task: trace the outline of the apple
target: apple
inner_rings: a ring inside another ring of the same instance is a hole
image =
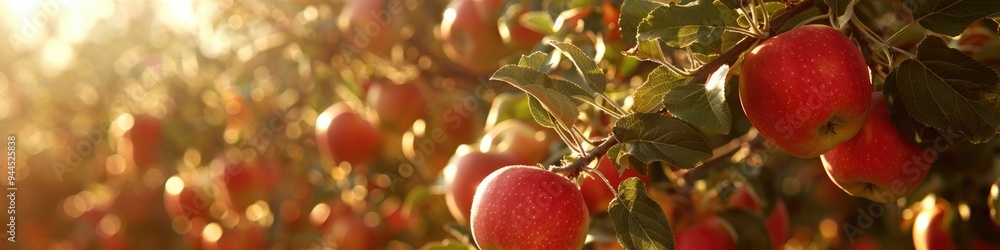
[[[211,219],[210,209],[216,198],[205,189],[193,182],[187,182],[176,175],[169,178],[165,183],[164,204],[167,214],[171,217],[184,217],[188,219],[202,218],[203,219]]]
[[[344,7],[337,21],[338,26],[342,32],[344,41],[355,50],[365,50],[377,55],[386,55],[394,45],[400,40],[400,30],[408,23],[405,7],[402,1],[396,0],[352,0]]]
[[[133,116],[133,126],[123,134],[123,138],[129,139],[132,144],[132,158],[138,168],[146,168],[158,161],[158,153],[164,131],[161,120],[148,114],[139,115]]]
[[[516,50],[530,50],[539,44],[545,36],[545,34],[540,33],[525,26],[521,20],[528,11],[522,8],[521,4],[514,4],[503,11],[503,6],[492,7],[491,10],[500,10],[499,13],[505,13],[503,18],[497,17],[501,20],[498,25],[500,33],[504,43]],[[502,5],[505,1],[493,1]]]
[[[941,250],[960,249],[952,239],[951,233],[950,221],[955,220],[955,215],[949,212],[950,205],[945,200],[936,200],[932,197],[927,197],[922,201],[923,207],[918,214],[913,226],[913,241],[915,249],[920,250],[927,250],[932,249],[937,250]]]
[[[490,174],[506,166],[532,164],[509,154],[492,153],[474,152],[460,153],[455,155],[444,169],[444,182],[446,202],[449,210],[458,222],[464,225],[468,225],[470,220],[470,215],[472,210],[474,197],[477,189],[481,182]]]
[[[266,200],[270,190],[276,187],[277,181],[280,176],[279,163],[273,160],[268,161],[252,162],[228,162],[228,160],[224,160],[224,171],[218,175],[217,180],[220,186],[224,187],[228,198],[233,208],[242,213],[248,207],[258,201]]]
[[[510,154],[526,162],[533,163],[543,162],[549,155],[549,144],[553,138],[547,134],[520,120],[506,120],[501,122],[489,130],[480,142],[480,150],[487,152],[500,152]]]
[[[510,166],[498,170],[486,177],[477,190],[473,203],[471,219],[471,231],[478,246],[483,250],[496,249],[579,249],[583,246],[590,220],[582,195],[576,185],[563,176],[536,167],[524,166]]]
[[[589,211],[593,215],[603,212],[608,211],[610,203],[615,197],[612,192],[604,181],[594,174],[592,178],[587,178],[583,180],[580,188]],[[631,177],[639,177],[648,187],[648,178],[640,174],[635,170],[631,168],[626,169],[620,176],[616,166],[610,160],[607,156],[602,156],[599,161],[596,168],[610,183],[616,191],[621,182]]]
[[[377,154],[380,138],[379,131],[361,116],[345,103],[339,102],[329,107],[318,116],[316,124],[316,135],[317,145],[321,153],[330,158],[338,165],[343,162],[349,163],[362,173],[367,168],[367,164],[371,162]]]
[[[478,0],[455,0],[450,3],[445,11],[441,25],[441,35],[444,41],[443,45],[446,56],[453,61],[465,67],[470,71],[480,73],[487,73],[497,69],[501,66],[500,61],[511,53],[512,51],[506,47],[497,25],[497,21],[502,9],[492,9],[496,1],[491,0],[489,4]]]
[[[735,240],[731,231],[725,221],[716,217],[709,219],[690,227],[679,230],[674,233],[675,247],[676,250],[690,250],[713,249],[717,250],[736,249]]]
[[[323,204],[317,205],[310,213],[309,217],[313,225],[317,226],[325,242],[334,244],[340,249],[377,249],[379,245],[379,240],[378,235],[375,229],[365,224],[361,216],[353,213],[350,207],[338,200],[334,200]]]
[[[739,79],[739,93],[744,112],[763,137],[787,153],[804,158],[813,158],[830,150],[835,146],[853,137],[862,126],[870,103],[871,82],[864,60],[858,48],[844,35],[831,27],[819,25],[804,25],[766,40],[748,53],[743,63]]]
[[[604,38],[605,42],[610,43],[617,43],[622,41],[619,23],[620,15],[620,9],[611,2],[605,2],[602,6],[602,13],[603,11],[602,19],[607,29],[604,34]]]
[[[931,163],[923,160],[914,161],[914,159],[923,159],[924,150],[907,140],[891,122],[883,96],[881,92],[872,93],[871,109],[861,129],[854,138],[842,143],[821,157],[825,169],[831,180],[847,193],[879,202],[890,202],[907,195],[914,191],[923,182]]]
[[[849,250],[876,250],[881,249],[879,242],[869,237],[863,237],[850,244],[847,248]]]
[[[782,249],[785,241],[790,236],[789,231],[789,217],[787,209],[783,201],[778,200],[773,209],[765,218],[765,224],[774,249]],[[757,202],[746,188],[739,188],[729,201],[730,206],[745,208],[750,211],[761,212]]]
[[[366,101],[369,107],[375,111],[378,115],[379,121],[383,128],[387,128],[392,131],[404,131],[412,126],[415,121],[424,117],[427,104],[422,89],[425,84],[421,78],[418,78],[399,84],[389,81],[380,82],[372,84],[367,94]]]

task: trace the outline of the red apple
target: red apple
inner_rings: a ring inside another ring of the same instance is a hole
[[[620,9],[611,2],[605,2],[602,6],[603,15],[602,15],[604,24],[605,24],[607,29],[604,34],[604,41],[612,43],[621,42],[622,38],[621,36],[619,23],[620,15]]]
[[[591,214],[592,215],[607,211],[611,201],[615,198],[612,192],[604,181],[594,174],[592,178],[584,179],[580,187],[584,199]],[[610,160],[607,156],[601,157],[597,165],[597,170],[606,177],[616,191],[621,182],[631,177],[639,177],[648,187],[648,178],[640,174],[635,170],[631,168],[626,169],[620,176],[616,166]]]
[[[162,139],[163,131],[162,121],[160,119],[147,114],[142,115],[133,116],[133,125],[129,130],[124,133],[123,138],[129,139],[132,144],[132,158],[138,168],[146,168],[158,161],[158,153]]]
[[[774,249],[782,249],[785,241],[789,236],[789,216],[786,208],[784,202],[778,200],[770,214],[766,214],[765,223]],[[740,188],[729,200],[730,205],[743,208],[755,212],[761,212],[757,202],[746,188]]]
[[[242,213],[248,207],[258,201],[266,200],[270,189],[275,188],[277,180],[280,176],[280,171],[278,163],[274,161],[246,162],[228,162],[228,160],[222,160],[228,163],[224,163],[224,171],[217,178],[218,183],[225,189],[229,201],[234,209]]]
[[[748,54],[742,65],[739,89],[743,109],[750,121],[762,136],[779,148],[792,155],[805,158],[815,157],[830,150],[835,146],[853,137],[863,124],[870,102],[871,83],[868,71],[859,49],[844,35],[832,27],[817,25],[804,25],[773,37],[763,42]]]
[[[675,246],[677,250],[691,250],[712,249],[717,250],[736,249],[735,241],[732,233],[725,221],[716,217],[712,218],[685,229],[674,232]]]
[[[507,10],[509,16],[507,22],[501,22],[499,26],[499,30],[504,42],[509,46],[517,50],[530,50],[539,44],[546,35],[526,27],[521,21],[521,17],[528,12],[525,10],[520,10],[520,7],[512,7]]]
[[[474,198],[477,189],[481,182],[490,174],[506,166],[532,164],[531,162],[526,162],[509,154],[491,153],[486,153],[475,151],[466,153],[455,155],[445,168],[444,173],[444,186],[446,191],[445,196],[449,210],[458,222],[464,225],[469,223]]]
[[[166,182],[164,196],[164,204],[167,214],[173,217],[184,217],[188,219],[200,218],[207,219],[211,218],[210,209],[216,198],[208,191],[195,183],[187,182],[176,175],[169,178]]]
[[[393,131],[406,131],[415,121],[424,117],[427,106],[427,102],[424,97],[422,87],[425,84],[422,79],[417,78],[410,81],[400,84],[389,81],[381,82],[372,84],[366,98],[369,107],[373,109],[378,115],[379,121],[384,128],[388,128]]]
[[[489,130],[480,142],[480,149],[487,152],[500,152],[510,154],[530,164],[542,162],[549,157],[549,144],[553,138],[549,137],[549,135],[520,120],[506,120],[501,122]]]
[[[855,137],[837,146],[832,150],[822,155],[822,162],[830,179],[849,194],[880,202],[890,202],[907,195],[914,191],[922,182],[928,172],[931,162],[924,159],[924,150],[908,141],[891,122],[883,96],[881,92],[872,93],[871,109],[862,127]]]
[[[497,26],[500,10],[486,9],[489,5],[491,9],[496,4],[485,4],[477,0],[456,0],[451,2],[445,12],[441,25],[441,34],[444,40],[444,52],[452,60],[473,72],[488,73],[500,67],[500,61],[512,51],[506,47]]]
[[[347,44],[344,46],[352,46],[351,50],[364,50],[379,55],[387,54],[394,44],[400,40],[400,30],[408,22],[406,9],[402,1],[394,0],[353,0],[344,7],[337,21],[339,27]]]
[[[960,249],[952,239],[951,233],[950,221],[954,219],[954,215],[948,212],[950,206],[946,201],[940,200],[934,201],[932,197],[923,201],[924,208],[919,212],[913,226],[913,238],[915,250],[943,250]]]
[[[583,246],[589,224],[589,217],[582,195],[576,185],[561,175],[534,167],[524,166],[510,166],[499,170],[489,175],[478,188],[475,196],[471,218],[471,230],[477,244],[482,249],[579,249]]]
[[[330,158],[337,164],[347,162],[362,172],[367,168],[367,164],[373,160],[377,153],[380,136],[375,127],[365,120],[346,104],[341,102],[331,106],[318,116],[316,124],[316,133],[317,145],[321,153]]]

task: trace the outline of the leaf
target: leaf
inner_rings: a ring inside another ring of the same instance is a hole
[[[534,97],[543,108],[555,118],[554,122],[562,125],[559,127],[570,127],[577,119],[579,112],[576,106],[578,103],[574,102],[570,97],[576,96],[578,98],[586,98],[586,92],[574,85],[564,80],[559,80],[553,79],[538,71],[530,68],[517,65],[506,65],[493,74],[491,79],[506,82]]]
[[[772,243],[767,234],[762,232],[768,232],[765,222],[764,217],[742,208],[728,208],[716,214],[725,221],[734,231],[736,238],[737,249],[772,249]]]
[[[537,70],[541,69],[543,64],[545,63],[545,60],[548,55],[547,53],[536,51],[529,55],[522,55],[517,65],[520,66],[526,67]]]
[[[814,6],[794,16],[790,19],[783,25],[779,31],[779,34],[789,30],[793,28],[798,24],[811,18],[818,16],[823,15],[819,9],[814,5]]]
[[[778,10],[785,8],[785,4],[781,2],[767,2],[762,5],[758,5],[754,6],[754,12],[760,13],[765,10],[766,10],[769,16],[774,16]],[[741,27],[747,28],[751,26],[748,18],[737,18],[737,24]],[[728,2],[726,5],[728,6]]]
[[[595,92],[604,93],[607,85],[607,79],[603,71],[597,65],[595,61],[576,46],[570,43],[558,42],[553,41],[549,44],[563,52],[576,67],[577,71],[585,78],[587,88],[582,88],[589,92],[591,96],[595,96]]]
[[[634,57],[640,60],[656,62],[662,65],[670,64],[662,49],[661,43],[662,42],[658,39],[651,40],[639,41],[638,46],[635,46],[627,51],[623,52],[623,54],[629,56]]]
[[[956,36],[962,33],[966,27],[976,20],[990,16],[1000,11],[1000,1],[994,0],[903,0],[903,2],[912,13],[915,22],[917,22],[923,27],[934,32],[951,36]]]
[[[719,39],[724,32],[727,23],[722,12],[710,2],[700,0],[697,4],[682,6],[672,4],[658,7],[651,12],[639,25],[637,39],[644,40],[660,39],[670,46],[679,48],[686,47],[696,42],[701,43],[711,43]]]
[[[519,20],[521,24],[527,28],[538,32],[546,35],[554,33],[553,26],[554,26],[554,22],[551,16],[547,12],[543,11],[530,11],[520,15]]]
[[[529,110],[532,116],[536,122],[540,125],[544,127],[550,128],[554,128],[555,126],[551,116],[545,109],[537,99],[529,96]]]
[[[620,11],[620,15],[619,22],[621,31],[622,41],[629,47],[635,47],[638,43],[636,38],[640,22],[654,9],[662,4],[645,0],[625,0],[622,4]]]
[[[831,18],[831,21],[837,21],[835,22],[831,22],[836,24],[835,28],[839,29],[846,26],[849,21],[854,14],[853,8],[860,0],[825,0],[826,3],[830,8],[832,10],[830,14]]]
[[[618,240],[624,249],[675,249],[674,237],[666,218],[665,214],[657,203],[646,195],[645,185],[636,176],[627,179],[619,184],[618,196],[611,202],[609,210]]]
[[[898,100],[892,99],[893,104],[898,101],[913,119],[929,127],[962,135],[973,143],[982,143],[992,139],[997,132],[997,127],[1000,122],[996,108],[1000,102],[1000,76],[984,64],[954,49],[948,47],[943,40],[929,35],[918,46],[917,58],[905,60],[889,74],[885,82],[886,88],[899,93]]]
[[[653,113],[663,108],[663,96],[676,87],[682,85],[687,82],[687,78],[680,75],[664,66],[659,66],[652,71],[647,77],[646,81],[637,88],[633,96],[634,103],[631,109],[636,112]]]
[[[729,69],[729,65],[723,65],[716,72],[711,75],[709,79],[704,85],[700,84],[689,84],[676,87],[666,93],[663,97],[663,104],[671,114],[678,118],[716,133],[725,134],[729,133],[732,121],[730,110],[725,98],[726,79]]]
[[[711,155],[712,150],[706,138],[689,125],[675,118],[653,113],[636,113],[624,117],[616,121],[613,131],[616,138],[620,143],[608,151],[614,153],[611,157],[619,161],[614,161],[620,172],[624,170],[632,160],[626,162],[620,161],[625,157],[632,157],[645,164],[650,164],[656,161],[662,161],[672,166],[683,168],[692,168],[702,165],[704,160],[708,159]]]

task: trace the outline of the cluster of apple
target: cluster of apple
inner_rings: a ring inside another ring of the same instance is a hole
[[[871,77],[859,49],[841,32],[828,26],[808,25],[799,27],[766,40],[748,54],[742,65],[740,77],[740,97],[746,115],[763,137],[789,154],[804,158],[821,157],[829,177],[844,190],[852,195],[880,202],[890,202],[910,194],[921,184],[934,159],[933,154],[928,158],[924,149],[907,140],[890,120],[885,97],[881,92],[872,93]]]

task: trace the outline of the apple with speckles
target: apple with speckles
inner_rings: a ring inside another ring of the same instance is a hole
[[[762,136],[779,148],[792,155],[804,158],[816,157],[830,150],[837,145],[853,137],[863,124],[870,102],[871,83],[868,70],[859,49],[841,32],[828,26],[816,25],[805,25],[775,36],[763,42],[748,53],[741,67],[739,90],[741,102],[746,115]]]
[[[930,167],[931,161],[926,161],[924,157],[925,150],[907,140],[891,122],[882,92],[872,93],[871,109],[862,127],[855,137],[839,145],[821,156],[824,167],[830,179],[842,189],[852,195],[879,202],[889,202],[910,194],[922,183]]]
[[[589,215],[581,193],[574,183],[565,177],[536,167],[524,166],[509,166],[494,172],[485,179],[477,190],[473,204],[471,219],[471,230],[477,244],[482,249],[579,249],[583,246],[589,224]]]

